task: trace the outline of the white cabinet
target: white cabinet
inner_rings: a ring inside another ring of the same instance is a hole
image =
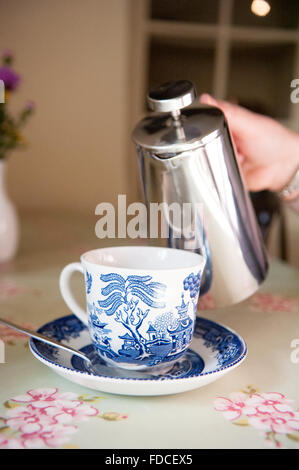
[[[138,35],[139,60],[136,61],[137,76],[138,104],[135,108],[134,122],[145,110],[145,96],[148,89],[168,80],[185,78],[193,81],[196,85],[199,93],[209,92],[218,98],[231,99],[281,120],[291,127],[299,127],[299,111],[290,100],[290,83],[293,78],[299,77],[299,31],[298,27],[299,11],[299,0],[269,0],[271,12],[266,17],[258,17],[251,12],[251,0],[133,0],[136,15],[135,24]]]

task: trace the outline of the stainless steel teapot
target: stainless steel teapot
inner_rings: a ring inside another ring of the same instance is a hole
[[[150,203],[167,203],[168,207],[175,203],[182,207],[191,206],[192,222],[187,230],[181,230],[179,235],[169,215],[163,219],[167,227],[166,236],[155,240],[151,239],[153,243],[175,248],[190,249],[203,255],[207,261],[201,285],[200,295],[210,292],[215,308],[233,304],[241,301],[254,293],[266,276],[268,265],[262,239],[251,202],[244,186],[235,156],[231,138],[226,120],[220,109],[204,105],[190,106],[196,97],[196,89],[190,81],[181,80],[163,84],[148,94],[148,102],[151,109],[156,112],[140,121],[133,132],[133,139],[136,145],[140,171],[145,200],[149,209]]]

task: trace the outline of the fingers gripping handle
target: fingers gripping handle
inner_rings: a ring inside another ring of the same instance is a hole
[[[70,283],[72,275],[75,271],[79,271],[84,275],[83,267],[80,263],[76,262],[77,263],[72,263],[65,266],[60,275],[59,286],[60,284],[60,290],[63,298],[65,302],[71,311],[87,326],[88,324],[88,317],[86,313],[78,303],[75,299],[71,290]]]

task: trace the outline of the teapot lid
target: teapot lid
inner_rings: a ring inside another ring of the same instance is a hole
[[[158,112],[151,114],[140,121],[135,128],[132,135],[133,141],[138,145],[160,154],[176,154],[187,150],[191,150],[205,144],[216,137],[222,130],[225,123],[224,115],[220,109],[213,107],[201,104],[197,107],[191,107],[184,109],[194,101],[196,95],[196,90],[192,82],[185,80],[166,82],[150,92],[147,97],[149,106],[152,110]]]

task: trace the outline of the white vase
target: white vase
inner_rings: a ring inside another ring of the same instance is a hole
[[[6,262],[12,259],[15,255],[18,247],[19,239],[19,225],[18,216],[15,207],[7,195],[5,182],[6,170],[6,162],[0,159],[0,263]]]

